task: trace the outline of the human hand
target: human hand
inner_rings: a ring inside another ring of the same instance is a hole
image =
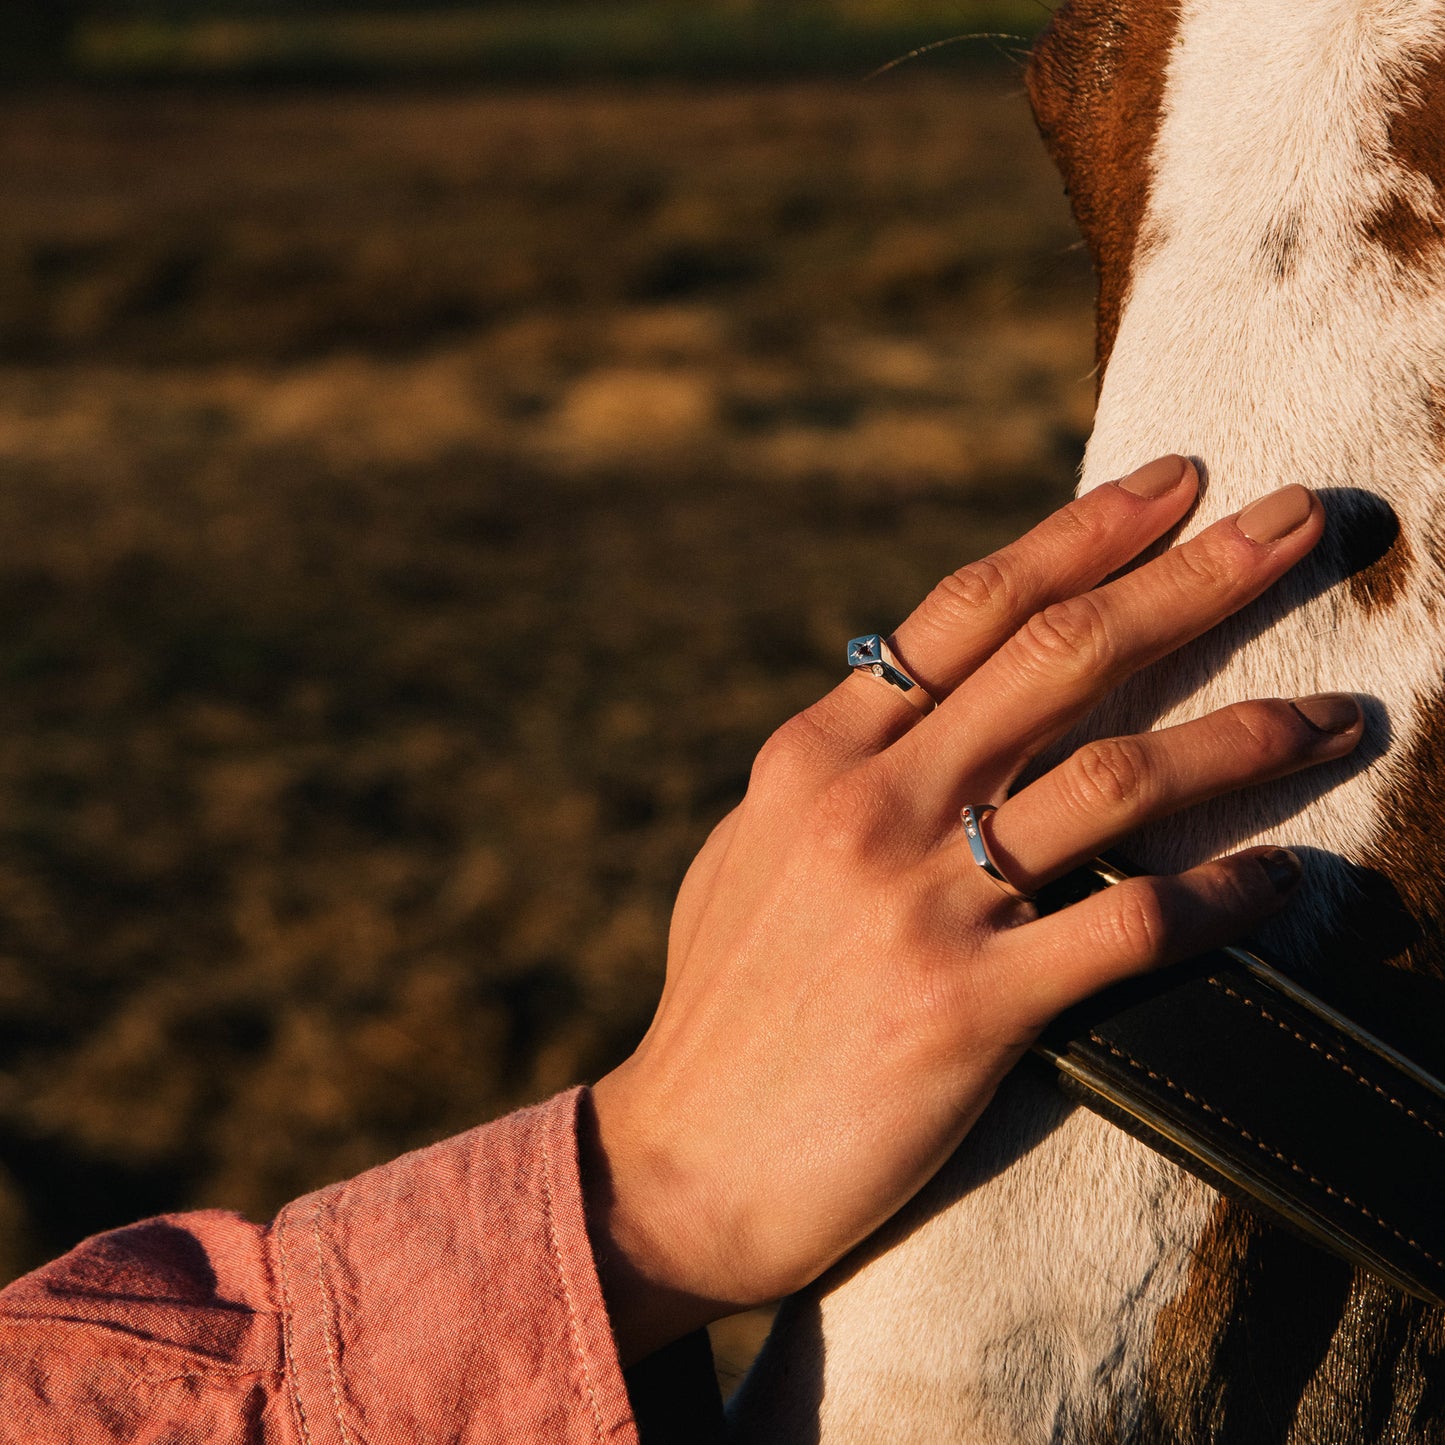
[[[1072,502],[1013,545],[943,581],[894,636],[898,657],[941,705],[924,718],[894,689],[857,674],[780,729],[761,750],[744,802],[716,828],[685,879],[672,922],[665,988],[652,1026],[635,1054],[595,1086],[583,1181],[600,1275],[623,1359],[634,1360],[713,1319],[788,1293],[811,1281],[910,1199],[959,1144],[1007,1072],[1056,1013],[1110,984],[1234,939],[1286,904],[1299,879],[1299,862],[1284,849],[1256,848],[1173,877],[1136,878],[1046,918],[1006,895],[973,864],[959,819],[963,804],[999,803],[988,823],[993,854],[1012,880],[1030,892],[1147,823],[1215,795],[1347,754],[1361,738],[1362,714],[1350,697],[1245,702],[1152,734],[1088,745],[1010,798],[1019,772],[1130,674],[1166,655],[1255,598],[1314,547],[1324,529],[1321,505],[1305,487],[1286,487],[1112,582],[1104,582],[1183,518],[1198,492],[1194,467],[1174,456]]]

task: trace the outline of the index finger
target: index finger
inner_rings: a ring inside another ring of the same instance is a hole
[[[977,788],[980,772],[1005,788],[1027,761],[1084,716],[1127,677],[1196,638],[1256,598],[1315,546],[1323,532],[1324,512],[1316,494],[1297,484],[1280,489],[1121,578],[1036,614],[919,733],[900,744],[898,766],[914,769],[920,786],[931,780],[948,797],[966,775]]]
[[[1124,566],[1183,519],[1198,493],[1198,475],[1192,463],[1180,455],[1167,455],[1114,483],[1099,486],[1050,515],[1016,542],[945,577],[893,635],[892,644],[906,669],[936,701],[941,701],[1000,648],[1033,615],[1051,604],[1088,590]],[[879,751],[917,722],[918,713],[890,689],[866,678],[847,679],[804,714],[828,737],[839,755]]]
[[[1198,476],[1193,464],[1184,456],[1168,455],[1113,483],[1097,487],[1057,511],[1012,544],[945,577],[895,633],[895,648],[918,680],[939,702],[996,652],[1030,616],[1053,603],[1089,590],[1122,567],[1182,519],[1197,494]]]

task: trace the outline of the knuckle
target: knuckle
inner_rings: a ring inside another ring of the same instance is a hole
[[[1156,770],[1146,747],[1138,738],[1126,737],[1101,740],[1084,745],[1074,756],[1073,781],[1074,800],[1084,812],[1092,812],[1102,805],[1112,812],[1133,811],[1145,805],[1152,794]]]
[[[1298,716],[1287,702],[1258,700],[1234,705],[1227,714],[1228,734],[1226,740],[1232,751],[1257,765],[1265,765],[1297,750],[1300,744],[1303,731]]]
[[[946,576],[936,586],[928,602],[929,609],[945,616],[964,615],[975,616],[981,612],[1010,614],[1017,605],[1020,590],[1019,581],[1013,568],[996,555],[978,560]]]
[[[1017,636],[1026,659],[1053,674],[1078,675],[1092,671],[1106,664],[1111,650],[1107,627],[1098,603],[1086,595],[1052,605],[1031,617]]]
[[[815,765],[823,750],[825,739],[819,721],[806,709],[782,725],[766,740],[756,757],[752,768],[750,786],[769,788],[777,787],[788,788],[801,782]]]
[[[1165,909],[1158,893],[1147,884],[1143,886],[1121,885],[1110,892],[1111,907],[1105,911],[1100,927],[1103,937],[1101,941],[1107,952],[1138,962],[1153,960],[1163,955],[1168,931]]]
[[[1225,590],[1230,579],[1228,565],[1217,549],[1209,545],[1211,539],[1207,535],[1173,550],[1169,555],[1173,560],[1180,581],[1191,592],[1219,592]]]
[[[1048,521],[1054,532],[1054,538],[1063,548],[1071,551],[1092,549],[1106,542],[1110,531],[1103,510],[1117,493],[1117,489],[1101,488],[1093,490],[1056,513]]]
[[[809,836],[814,845],[828,853],[864,856],[876,850],[877,842],[893,812],[886,790],[880,786],[874,770],[866,768],[836,777],[820,790],[810,814]]]

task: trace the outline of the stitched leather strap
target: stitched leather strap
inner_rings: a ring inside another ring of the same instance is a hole
[[[1220,1189],[1247,1200],[1332,1252],[1427,1301],[1445,1304],[1445,1088],[1419,1065],[1255,955],[1238,948],[1211,953],[1184,967],[1107,992],[1061,1018],[1036,1050],[1056,1066],[1065,1090]],[[1047,892],[1040,905],[1052,910],[1129,874],[1115,860],[1100,861]]]

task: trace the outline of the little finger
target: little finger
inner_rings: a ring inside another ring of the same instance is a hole
[[[1038,1030],[1061,1011],[1124,979],[1196,956],[1241,937],[1287,905],[1303,874],[1298,857],[1283,847],[1259,847],[1175,875],[1132,878],[1060,911],[996,936],[998,988],[1007,992],[1019,1026]]]

